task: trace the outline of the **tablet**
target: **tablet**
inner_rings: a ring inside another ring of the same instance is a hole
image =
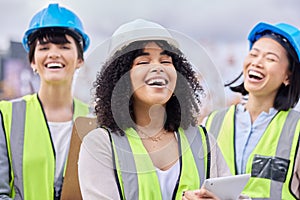
[[[225,200],[237,200],[243,189],[251,176],[251,174],[243,174],[239,175],[222,177],[221,177],[206,179],[204,183],[204,187],[208,190],[212,192],[220,198],[220,199]]]

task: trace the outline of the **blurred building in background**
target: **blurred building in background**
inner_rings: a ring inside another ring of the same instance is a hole
[[[7,50],[0,52],[0,100],[7,99],[17,98],[27,94],[34,93],[36,87],[35,84],[37,76],[34,75],[30,66],[27,58],[27,54],[23,48],[22,43],[18,42],[10,41],[9,47]]]

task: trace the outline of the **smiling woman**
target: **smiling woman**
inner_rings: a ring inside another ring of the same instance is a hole
[[[148,105],[152,106],[151,105],[155,104],[165,104],[168,99],[170,98],[174,91],[177,77],[176,71],[173,65],[172,61],[172,57],[167,55],[154,41],[145,45],[143,54],[135,58],[133,62],[132,68],[130,72],[131,83],[133,88],[134,94],[134,100],[136,104],[139,99],[144,99],[145,103],[149,100],[154,101]]]
[[[73,79],[73,75],[78,68],[82,65],[83,61],[83,55],[78,55],[78,52],[75,40],[74,38],[68,35],[63,35],[59,36],[54,32],[48,34],[46,30],[45,34],[39,34],[35,40],[35,42],[31,44],[32,47],[29,53],[30,62],[32,63],[31,66],[34,71],[39,74],[41,82],[40,83],[41,92],[45,90],[50,86],[54,84],[60,84],[65,85],[65,81],[71,86]],[[48,116],[50,119],[51,121],[51,116]]]
[[[157,199],[165,200],[182,198],[183,191],[196,189],[200,188],[206,178],[229,175],[227,166],[213,138],[207,134],[204,127],[198,125],[197,117],[200,111],[201,96],[203,89],[190,62],[186,59],[177,42],[167,29],[156,23],[140,19],[121,25],[116,31],[111,39],[108,51],[109,55],[97,74],[94,86],[95,113],[97,117],[98,128],[89,132],[82,142],[78,161],[80,186],[84,199]],[[209,197],[216,198],[212,193]],[[106,52],[106,48],[100,49]]]
[[[250,50],[244,60],[243,68],[244,82],[240,85],[235,87],[231,87],[232,90],[249,96],[247,101],[213,113],[207,119],[206,126],[210,132],[218,137],[218,142],[233,175],[234,174],[240,174],[249,173],[252,177],[243,192],[252,198],[267,199],[300,199],[300,181],[299,177],[300,169],[300,152],[299,148],[300,128],[300,113],[293,109],[299,100],[300,94],[300,30],[290,24],[282,23],[273,25],[261,22],[254,27],[249,34]]]
[[[77,116],[84,116],[89,113],[89,109],[87,105],[73,97],[71,88],[75,70],[79,68],[84,63],[83,52],[89,47],[89,38],[84,31],[83,27],[79,18],[70,10],[55,4],[49,4],[48,7],[41,10],[34,15],[23,38],[23,45],[28,54],[30,65],[34,72],[39,75],[40,85],[38,92],[10,101],[1,101],[0,106],[1,115],[0,138],[0,199],[27,199],[36,200],[41,198],[51,200],[56,199],[60,199],[62,186],[64,178],[64,173],[66,158],[68,154],[73,122]]]

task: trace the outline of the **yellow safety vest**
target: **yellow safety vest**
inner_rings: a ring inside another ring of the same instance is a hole
[[[268,126],[260,140],[249,157],[246,167],[246,173],[251,173],[251,177],[248,183],[242,193],[249,196],[253,199],[297,199],[291,192],[291,188],[290,188],[294,167],[294,163],[299,144],[300,122],[300,114],[292,109],[288,111],[281,111],[277,113]],[[235,122],[235,112],[236,106],[231,106],[231,107],[218,111],[213,112],[208,118],[206,123],[206,127],[209,132],[216,136],[218,143],[232,174],[237,174],[235,155],[235,130],[234,126]]]
[[[10,180],[11,192],[11,197],[16,199],[33,200],[38,200],[42,199],[49,200],[54,200],[55,152],[49,129],[40,100],[38,98],[37,94],[32,95],[28,95],[16,100],[10,101],[2,101],[0,104],[0,108],[2,115],[10,164],[11,182]],[[79,116],[86,116],[89,112],[89,106],[74,98],[74,114],[73,119]]]
[[[120,199],[128,199],[133,200],[137,199],[150,200],[154,199],[158,200],[162,199],[159,181],[152,161],[136,132],[133,128],[128,128],[125,132],[125,136],[120,136],[114,133],[110,134],[113,152],[115,173],[120,195]],[[179,160],[180,164],[180,173],[173,194],[172,199],[181,199],[183,191],[196,189],[200,188],[205,179],[209,178],[210,160],[210,149],[208,137],[204,128],[200,126],[198,127],[191,127],[186,130],[180,128],[177,134],[178,143],[180,156]]]

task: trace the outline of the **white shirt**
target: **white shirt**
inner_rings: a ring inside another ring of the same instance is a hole
[[[54,187],[55,187],[56,195],[59,194],[62,186],[64,168],[66,160],[69,150],[71,136],[72,130],[73,121],[68,121],[66,122],[48,122],[49,127],[51,134],[52,139],[55,150],[56,156],[55,180]]]
[[[172,167],[167,170],[164,171],[157,168],[156,169],[157,175],[160,183],[160,187],[163,199],[166,200],[170,199],[171,200],[176,183],[176,179],[178,178],[180,169],[179,161],[177,161]]]
[[[235,134],[236,144],[236,161],[238,174],[244,174],[246,170],[246,165],[249,157],[252,152],[258,143],[268,125],[278,111],[274,108],[270,108],[269,113],[264,112],[260,113],[256,120],[252,124],[250,114],[242,104],[238,104],[236,114],[236,124],[235,122],[236,128]]]

